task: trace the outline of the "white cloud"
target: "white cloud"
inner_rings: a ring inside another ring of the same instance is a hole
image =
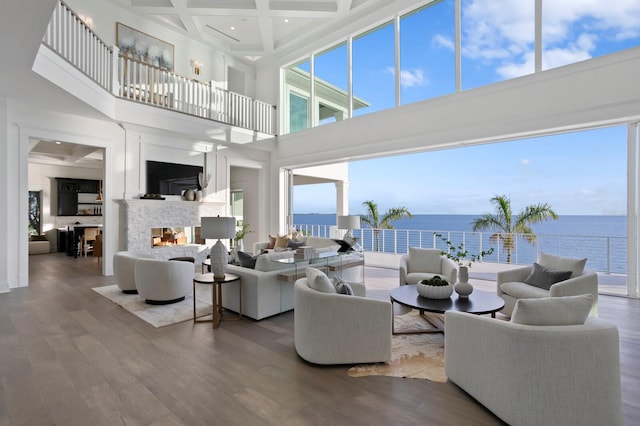
[[[454,51],[455,49],[455,45],[454,41],[441,34],[437,34],[433,37],[432,41],[436,46],[443,47],[449,50]]]
[[[401,70],[400,78],[402,87],[406,88],[418,86],[423,86],[427,84],[428,80],[424,76],[423,70],[419,69],[412,69],[408,70]],[[392,75],[395,75],[395,69],[391,67],[388,67],[386,71]]]
[[[591,58],[599,43],[629,39],[640,37],[640,0],[544,0],[542,21],[543,29],[543,70]],[[534,69],[534,1],[510,0],[468,0],[462,12],[462,54],[467,58],[493,64],[498,74],[505,78],[511,78],[531,73]],[[438,43],[443,43],[447,40],[435,39]]]
[[[529,159],[522,159],[521,162],[521,164],[526,166],[530,164],[531,163]]]

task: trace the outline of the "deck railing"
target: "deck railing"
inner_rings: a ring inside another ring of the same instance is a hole
[[[275,121],[274,106],[216,86],[214,82],[201,82],[120,54],[118,48],[109,46],[97,36],[85,22],[61,0],[60,0],[53,13],[43,40],[43,43],[103,88],[118,97],[196,116],[271,135],[275,134]]]
[[[588,236],[535,234],[535,240],[533,244],[528,243],[525,234],[517,234],[511,254],[510,264],[531,264],[536,260],[540,252],[547,252],[565,257],[588,258],[587,269],[598,272],[621,274],[627,274],[626,237],[604,236]],[[448,239],[455,245],[463,244],[470,254],[477,254],[492,247],[494,248],[493,254],[483,257],[483,261],[507,263],[507,254],[500,241],[494,242],[490,240],[491,233],[438,230],[416,230],[363,228],[351,230],[364,251],[394,254],[406,254],[409,247],[432,248],[447,250],[447,245],[433,233],[440,234]],[[311,225],[301,224],[294,227],[307,235],[331,238],[340,238],[346,232],[331,225]]]

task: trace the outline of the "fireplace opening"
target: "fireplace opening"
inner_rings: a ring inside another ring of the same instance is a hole
[[[200,227],[160,227],[156,228],[151,228],[151,243],[152,247],[178,246],[192,244],[205,244],[204,240],[200,238]]]

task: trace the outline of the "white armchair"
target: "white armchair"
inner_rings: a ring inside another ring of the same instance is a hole
[[[135,281],[139,296],[144,299],[146,303],[159,305],[175,303],[183,300],[192,290],[194,274],[194,266],[191,262],[150,259],[138,259],[135,263]]]
[[[366,290],[363,284],[350,283],[355,295],[348,295],[324,292],[309,287],[307,277],[296,281],[294,285],[295,308],[294,312],[295,344],[297,353],[306,361],[317,364],[347,364],[381,362],[390,361],[391,351],[392,306],[389,301],[365,298]]]
[[[541,253],[537,263],[551,270],[571,270],[572,274],[570,278],[551,285],[548,290],[528,284],[524,282],[533,270],[533,266],[528,266],[505,271],[497,272],[497,293],[505,302],[505,306],[501,312],[510,316],[518,299],[566,296],[585,294],[591,294],[593,298],[593,304],[591,311],[591,316],[597,316],[598,308],[598,280],[597,273],[583,270],[587,259],[575,259],[563,258]]]
[[[527,325],[457,312],[446,312],[445,317],[445,367],[448,378],[508,424],[513,426],[528,425],[560,425],[567,426],[598,425],[622,425],[622,411],[618,329],[612,324],[591,316],[579,325]],[[559,298],[536,299],[551,302]],[[588,305],[583,312],[586,318],[589,309]],[[549,315],[544,315],[543,322]]]
[[[135,263],[138,258],[151,258],[151,256],[146,254],[129,251],[121,251],[114,254],[113,265],[116,282],[117,286],[126,294],[138,294],[135,281]]]
[[[455,262],[445,256],[441,255],[441,251],[437,249],[426,249],[409,247],[407,255],[401,255],[399,269],[399,285],[415,284],[422,280],[431,278],[436,274],[446,279],[452,284],[456,283],[457,275],[457,267]]]

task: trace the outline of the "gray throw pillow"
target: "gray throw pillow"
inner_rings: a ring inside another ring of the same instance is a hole
[[[344,282],[341,278],[337,277],[334,277],[333,280],[336,291],[339,294],[350,295],[354,295],[354,293],[352,288],[348,283]]]
[[[523,281],[527,284],[547,290],[555,283],[569,279],[572,275],[572,271],[550,271],[539,264],[534,262],[532,271],[528,277]]]
[[[552,297],[528,299],[519,299],[516,303],[511,318],[511,322],[524,325],[541,326],[546,326],[577,325],[584,324],[590,312],[593,302],[593,298],[591,294],[585,294],[576,296]]]
[[[297,250],[297,249],[305,244],[305,242],[297,242],[291,239],[288,239],[287,242],[286,247],[291,249],[293,250]]]
[[[257,258],[250,255],[250,254],[240,251],[237,252],[237,256],[240,266],[243,267],[253,269],[255,268],[256,260]]]

